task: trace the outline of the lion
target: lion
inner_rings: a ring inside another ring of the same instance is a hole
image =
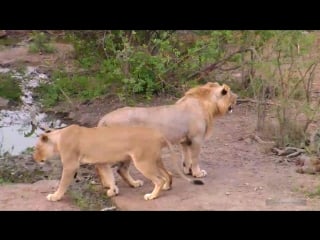
[[[158,197],[161,189],[166,190],[170,189],[172,184],[172,175],[166,170],[161,159],[161,148],[168,147],[171,152],[171,158],[175,159],[177,168],[180,175],[185,179],[195,184],[203,184],[203,182],[197,182],[191,179],[187,178],[179,168],[177,158],[169,141],[163,135],[163,134],[155,129],[139,126],[127,126],[97,127],[89,128],[74,124],[62,129],[50,130],[40,135],[35,146],[33,157],[35,161],[42,163],[49,158],[59,155],[63,166],[62,175],[58,189],[55,193],[47,195],[48,201],[57,201],[61,199],[66,191],[81,164],[94,164],[100,177],[103,187],[109,188],[106,194],[110,197],[117,195],[119,190],[115,183],[114,177],[111,167],[112,165],[120,162],[118,172],[123,179],[132,187],[139,187],[143,185],[143,181],[133,179],[129,172],[130,161],[132,161],[137,169],[147,178],[151,180],[155,186],[152,192],[144,195],[144,200],[150,200]]]
[[[162,132],[167,139],[173,144],[180,144],[182,148],[183,158],[183,170],[185,174],[191,174],[195,177],[205,177],[208,173],[199,167],[199,160],[200,148],[204,141],[208,139],[212,134],[214,118],[224,115],[228,112],[232,112],[233,107],[236,103],[237,99],[237,95],[232,92],[229,86],[225,84],[221,85],[215,82],[209,82],[205,84],[197,87],[189,89],[174,105],[168,105],[152,107],[126,107],[120,108],[105,115],[98,121],[98,126],[127,125],[143,125],[157,129]]]

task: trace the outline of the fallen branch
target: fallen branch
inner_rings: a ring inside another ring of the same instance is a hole
[[[289,154],[290,155],[287,155],[288,158],[292,158],[298,156],[303,153],[305,153],[305,150],[303,149],[299,149],[301,150],[297,150],[297,152]]]
[[[287,147],[283,149],[276,148],[272,148],[272,151],[278,155],[279,156],[285,156],[289,158],[292,158],[298,156],[302,153],[304,153],[306,152],[305,149],[298,148],[292,147]]]
[[[250,138],[261,144],[275,144],[275,142],[273,141],[265,141],[260,138],[260,137],[255,134],[249,134],[244,137],[240,137],[238,140],[240,141],[245,139]]]
[[[259,143],[262,144],[273,144],[276,142],[272,141],[266,141],[262,140],[259,136],[255,135],[253,135],[252,138],[253,139]]]

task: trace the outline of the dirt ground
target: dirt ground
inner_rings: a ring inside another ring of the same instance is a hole
[[[145,201],[142,196],[153,189],[153,185],[132,167],[133,176],[144,181],[144,186],[134,189],[129,187],[117,176],[120,194],[112,199],[119,210],[240,210],[320,210],[320,204],[319,197],[310,197],[311,193],[315,191],[319,185],[319,175],[299,174],[295,172],[296,167],[293,162],[288,162],[274,155],[262,145],[249,139],[242,139],[254,130],[255,122],[255,115],[252,107],[245,105],[239,105],[233,113],[217,119],[213,136],[202,148],[200,159],[201,166],[209,173],[203,180],[206,185],[193,185],[178,177],[175,168],[171,163],[165,150],[164,155],[164,162],[168,169],[174,173],[173,186],[171,190],[161,192],[160,198],[150,201]],[[44,197],[53,190],[52,180],[43,180],[38,184],[20,184],[0,185],[0,210],[7,210],[21,209],[26,210],[79,210],[70,201],[68,195],[58,203],[48,203]]]
[[[310,198],[307,194],[314,192],[319,183],[319,176],[313,175],[299,174],[295,172],[295,164],[286,162],[280,163],[281,159],[271,153],[265,153],[264,147],[255,141],[245,140],[239,140],[253,131],[255,124],[254,111],[248,106],[239,106],[234,112],[217,120],[213,137],[202,147],[200,158],[201,167],[209,173],[203,180],[206,185],[193,185],[178,177],[173,178],[173,189],[163,193],[159,198],[153,201],[147,201],[143,200],[143,194],[151,191],[153,187],[147,180],[145,185],[138,189],[129,188],[123,182],[119,180],[120,195],[113,199],[116,205],[123,210],[320,210],[319,198]],[[170,163],[169,159],[165,159],[165,164],[173,173],[176,169]],[[142,175],[135,173],[142,180]]]
[[[255,141],[245,137],[254,132],[256,121],[255,109],[251,105],[243,104],[236,106],[234,112],[216,120],[213,136],[202,146],[200,158],[200,166],[207,171],[208,175],[203,180],[206,185],[193,185],[178,177],[174,167],[168,158],[168,154],[164,152],[164,162],[167,167],[174,174],[172,190],[162,191],[159,198],[151,201],[145,201],[142,196],[154,189],[152,184],[132,167],[133,176],[144,181],[144,186],[134,189],[129,187],[117,176],[120,194],[112,199],[119,210],[260,210],[320,210],[320,196],[311,196],[319,187],[319,175],[297,174],[295,164],[273,154],[269,151],[270,146],[266,146]],[[48,193],[53,191],[59,182],[55,180],[44,180],[31,184],[0,184],[0,210],[79,210],[80,208],[70,201],[68,194],[60,202],[50,203],[44,198]],[[90,102],[79,106],[79,110],[72,115],[73,120],[82,124],[91,126],[95,125],[101,116],[107,112],[122,106],[106,99],[101,99],[94,102]],[[40,58],[50,59],[42,55],[37,57],[31,56],[21,46],[11,52],[0,51],[0,65],[10,65],[17,59],[14,51],[25,54],[25,59],[18,54],[20,62],[37,65]]]

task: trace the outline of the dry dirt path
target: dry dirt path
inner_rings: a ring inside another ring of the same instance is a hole
[[[308,193],[314,192],[319,185],[320,180],[318,175],[299,174],[295,172],[295,167],[294,163],[278,162],[279,158],[263,150],[262,145],[248,139],[244,140],[239,139],[253,132],[255,123],[254,112],[247,106],[240,106],[232,113],[217,119],[213,136],[202,148],[200,159],[201,167],[207,170],[208,174],[203,180],[206,185],[193,185],[175,175],[173,182],[173,188],[169,191],[163,191],[158,199],[151,201],[145,201],[142,196],[153,189],[153,185],[132,167],[133,176],[144,180],[145,185],[140,188],[134,189],[129,187],[117,176],[120,195],[111,199],[120,210],[320,210],[320,202],[319,197],[308,198]],[[41,181],[34,184],[12,184],[0,186],[0,210],[79,210],[70,201],[68,197],[56,203],[46,201],[45,196],[57,186],[58,181]],[[168,154],[164,152],[164,162],[168,169],[176,175],[175,168],[168,158]]]
[[[149,181],[145,181],[145,185],[138,189],[129,188],[123,181],[119,180],[120,195],[113,199],[116,205],[123,210],[320,210],[320,198],[309,198],[307,193],[314,192],[320,182],[319,175],[303,175],[295,172],[295,165],[291,163],[277,163],[278,157],[271,154],[263,153],[261,144],[245,140],[237,140],[253,132],[255,122],[254,113],[244,106],[240,106],[232,113],[217,120],[213,137],[203,146],[200,157],[201,167],[207,170],[208,176],[203,179],[206,185],[192,185],[180,178],[174,177],[172,190],[165,192],[155,201],[143,201],[143,194],[151,191],[153,186]],[[170,159],[165,159],[165,164],[173,173],[175,168],[170,163]],[[135,176],[145,180],[137,171]]]

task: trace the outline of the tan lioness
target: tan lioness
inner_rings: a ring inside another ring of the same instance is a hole
[[[195,177],[203,177],[207,174],[205,170],[200,170],[199,161],[200,148],[204,141],[210,137],[212,133],[214,118],[225,114],[232,111],[233,106],[236,104],[237,96],[231,91],[229,86],[216,83],[208,82],[207,84],[192,88],[186,92],[184,96],[173,105],[169,105],[153,107],[127,107],[121,108],[107,114],[99,120],[98,126],[127,125],[142,125],[151,127],[160,130],[171,143],[180,143],[182,147],[184,159],[184,174],[191,174]]]
[[[158,197],[161,189],[165,190],[170,189],[172,181],[172,177],[165,168],[161,159],[161,149],[168,146],[171,151],[171,156],[177,163],[177,158],[174,154],[172,146],[160,132],[154,129],[143,127],[122,126],[89,128],[76,125],[72,125],[65,128],[45,133],[40,136],[36,144],[33,156],[34,160],[38,162],[43,162],[47,159],[56,155],[60,155],[63,168],[61,180],[58,188],[56,192],[47,196],[47,199],[51,201],[57,201],[61,199],[69,186],[80,164],[95,164],[97,168],[103,186],[109,188],[107,192],[107,196],[113,196],[118,194],[119,190],[115,183],[111,165],[120,162],[119,173],[128,184],[133,187],[138,187],[143,185],[142,180],[134,180],[129,173],[129,167],[131,159],[135,166],[144,176],[152,181],[155,186],[152,192],[143,196],[146,201]],[[185,177],[179,167],[177,169],[182,177],[195,184],[204,184],[201,182],[197,182]]]

